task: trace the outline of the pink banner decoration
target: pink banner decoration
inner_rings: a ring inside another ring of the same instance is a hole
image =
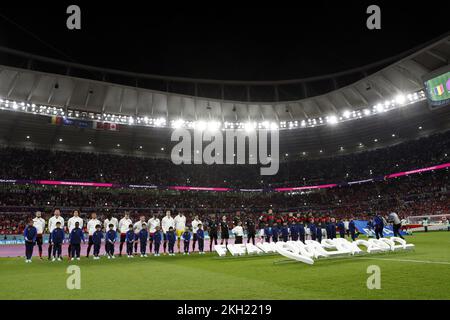
[[[428,171],[435,170],[444,169],[450,167],[450,163],[447,163],[443,164],[430,167],[413,170],[409,171],[396,173],[387,175],[385,177],[386,179],[398,177],[407,175],[411,174],[415,174]]]
[[[80,186],[99,187],[113,187],[113,183],[105,183],[85,182],[80,182],[64,181],[44,180],[38,180],[37,182],[38,184],[47,185],[67,185]]]
[[[26,183],[48,185],[84,186],[91,187],[117,187],[122,186],[109,183],[86,182],[68,181],[44,180],[24,180],[0,179],[0,183]],[[402,172],[385,175],[383,179],[388,179],[435,170],[445,169],[450,167],[450,163],[445,163],[439,165]],[[166,187],[171,190],[192,191],[208,191],[223,192],[232,191],[232,188],[216,187],[202,187],[180,186],[171,186]],[[278,188],[272,189],[276,192],[283,192],[319,189],[333,188],[338,186],[338,184],[324,184],[322,185]],[[128,185],[124,187],[137,188],[144,188],[155,189],[159,186],[149,185]],[[348,182],[348,185],[364,183],[375,181],[372,179],[367,179],[358,181]],[[262,189],[238,189],[242,192],[262,192]]]
[[[318,189],[332,188],[337,186],[337,184],[323,184],[325,185],[307,186],[298,187],[284,188],[275,188],[274,190],[277,192],[297,191],[301,190]]]
[[[180,186],[173,186],[168,188],[172,190],[197,191],[214,191],[221,192],[230,191],[231,189],[232,188],[227,188],[209,187],[198,187]]]

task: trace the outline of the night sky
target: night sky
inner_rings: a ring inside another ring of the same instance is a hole
[[[270,80],[299,78],[330,73],[361,66],[395,55],[440,36],[448,32],[448,9],[442,1],[443,8],[409,1],[371,2],[363,1],[332,1],[328,2],[314,1],[315,5],[306,5],[301,1],[295,6],[289,2],[272,1],[268,2],[196,1],[172,2],[156,6],[152,2],[140,0],[135,2],[95,1],[96,5],[78,1],[50,1],[45,5],[5,4],[0,4],[0,45],[42,55],[80,63],[139,72],[165,75],[217,79],[248,80]],[[79,4],[82,12],[82,28],[79,32],[66,29],[66,7],[70,4]],[[366,25],[366,7],[373,3],[381,6],[382,30],[367,30]]]

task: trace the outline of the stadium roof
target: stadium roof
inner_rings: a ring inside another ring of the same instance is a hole
[[[423,88],[423,76],[448,64],[450,56],[450,35],[402,55],[366,67],[326,76],[294,80],[254,82],[176,78],[139,74],[80,65],[19,52],[5,48],[0,49],[0,98],[22,102],[58,107],[68,115],[69,110],[94,114],[161,119],[170,127],[170,121],[181,119],[194,122],[200,120],[239,123],[273,121],[278,125],[284,122],[295,123],[299,130],[287,130],[282,143],[286,152],[317,154],[323,149],[336,151],[343,144],[347,150],[359,150],[370,141],[378,140],[383,135],[392,135],[406,127],[403,138],[415,137],[408,132],[423,127],[434,132],[448,129],[448,110],[430,112],[422,95],[407,108],[393,108],[388,118],[375,114],[376,106],[387,101],[394,101],[397,96],[420,92]],[[132,151],[146,143],[150,144],[146,149],[149,154],[164,154],[170,139],[169,135],[158,134],[149,141],[147,128],[132,127],[121,130],[120,138],[116,133],[90,133],[78,143],[84,148],[87,142],[97,139],[96,150],[109,151],[119,144],[127,145]],[[41,131],[38,124],[42,125],[42,120],[35,121],[33,116],[24,116],[27,122],[20,123],[17,116],[4,115],[2,129],[4,143],[11,144],[18,132],[21,140],[33,130]],[[36,145],[54,146],[66,131],[70,134],[65,141],[80,137],[81,133],[74,137],[69,128],[54,130],[44,126],[48,137]],[[320,128],[318,121],[331,116],[345,120],[345,113],[359,112],[353,117],[357,120],[330,128]],[[227,88],[244,88],[244,99],[228,100]],[[301,96],[297,99],[283,101],[281,92],[289,91]],[[256,101],[255,89],[268,92],[266,102]],[[312,128],[301,129],[300,122],[313,119]],[[367,119],[362,119],[362,110],[374,110],[374,114]],[[220,93],[218,98],[203,97],[218,89]],[[178,93],[183,86],[190,87],[192,92]],[[124,81],[134,85],[123,85]],[[162,85],[163,89],[155,90]],[[325,91],[319,94],[320,88]],[[203,88],[211,89],[203,92]]]
[[[389,99],[400,93],[407,93],[419,90],[423,87],[421,76],[448,64],[450,53],[450,35],[395,57],[360,68],[338,73],[317,77],[276,81],[228,81],[201,79],[178,78],[135,73],[94,67],[28,54],[0,47],[1,72],[0,77],[1,82],[0,95],[6,98],[83,109],[87,111],[115,113],[129,115],[147,115],[151,113],[155,115],[186,118],[195,120],[205,115],[225,120],[274,119],[285,120],[311,118],[338,112],[348,108],[353,109],[376,104],[381,100]],[[12,68],[5,65],[27,66],[25,69]]]

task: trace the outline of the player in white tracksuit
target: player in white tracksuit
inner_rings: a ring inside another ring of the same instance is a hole
[[[88,245],[86,255],[87,258],[89,258],[89,256],[91,248],[94,244],[93,239],[93,235],[96,230],[96,226],[99,225],[101,229],[101,224],[100,220],[97,219],[97,216],[95,212],[91,214],[91,218],[89,219],[87,223],[88,239]]]
[[[38,250],[40,259],[42,259],[42,253],[43,235],[46,224],[45,220],[41,217],[41,212],[37,210],[35,218],[33,220],[33,226],[36,228],[37,232],[36,243],[38,247]]]
[[[169,209],[167,212],[166,210],[166,216],[162,219],[161,224],[162,229],[163,233],[164,242],[163,244],[164,254],[166,254],[167,242],[167,232],[168,232],[170,227],[174,228],[175,226],[174,220],[171,216],[171,213]]]
[[[120,255],[121,257],[122,253],[123,246],[126,240],[126,234],[129,229],[129,226],[133,224],[132,220],[130,218],[128,213],[126,212],[124,216],[119,222],[118,226],[118,230],[120,234],[119,257]]]
[[[153,238],[156,231],[156,227],[161,227],[160,223],[160,219],[154,215],[148,220],[149,234],[149,251],[152,252],[153,246]]]

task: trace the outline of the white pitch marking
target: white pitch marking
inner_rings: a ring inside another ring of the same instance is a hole
[[[361,259],[380,260],[392,261],[405,262],[423,263],[430,264],[439,264],[450,265],[450,262],[435,261],[421,260],[402,259],[398,259],[380,258],[375,258],[365,257],[361,257]]]

